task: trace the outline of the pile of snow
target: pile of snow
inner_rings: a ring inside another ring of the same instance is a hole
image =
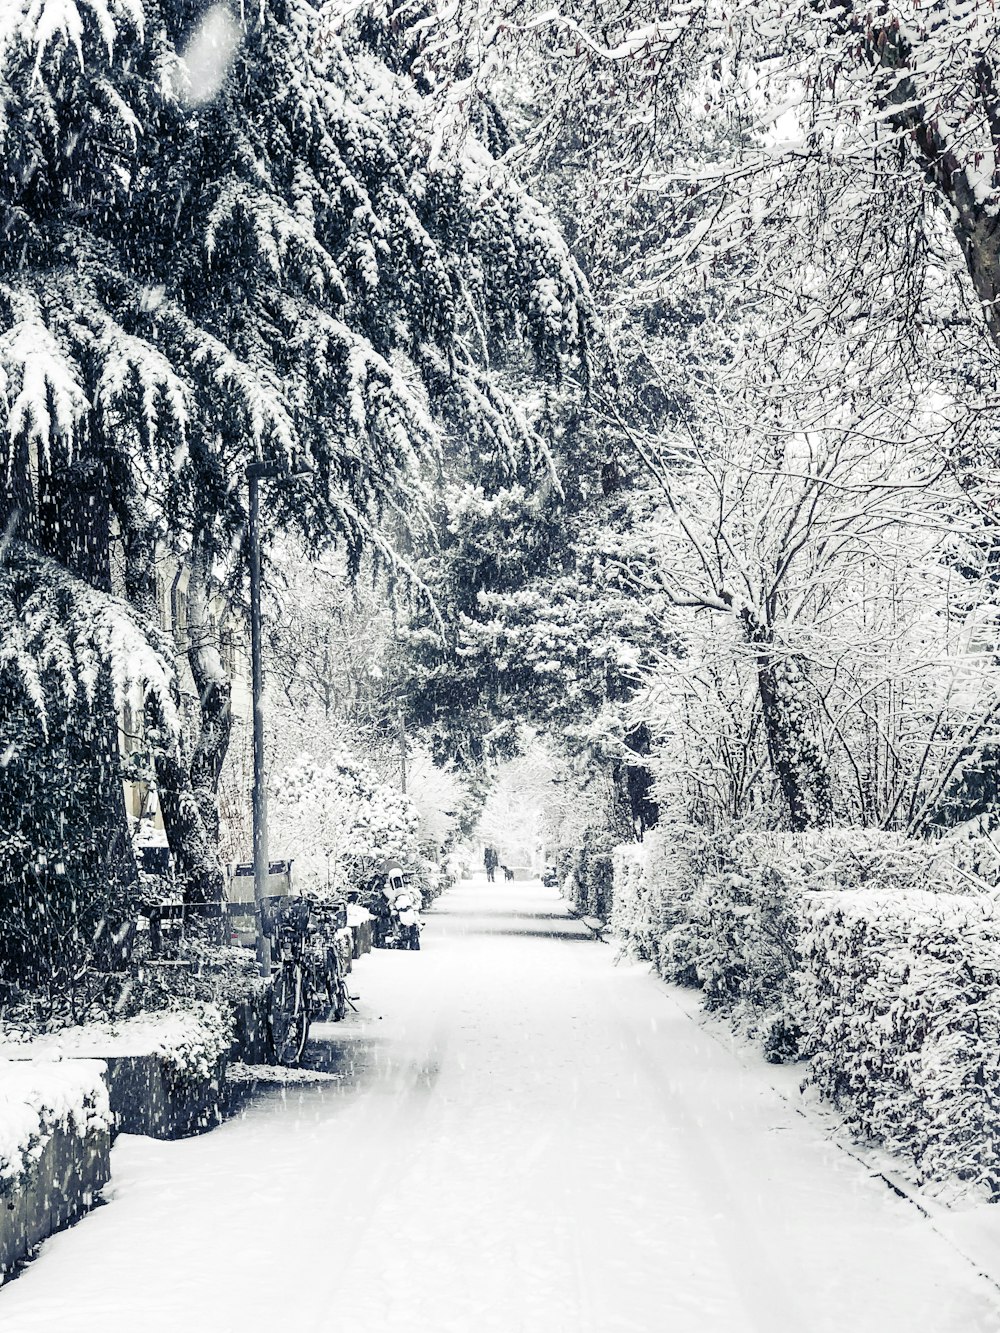
[[[90,1023],[66,1028],[40,1036],[7,1033],[0,1047],[0,1059],[102,1059],[156,1055],[178,1079],[195,1080],[213,1078],[220,1059],[228,1052],[232,1039],[232,1020],[213,1004],[200,1004],[187,1008],[146,1013],[127,1020]]]
[[[2,1060],[0,1064],[0,1185],[21,1177],[38,1158],[55,1131],[60,1130],[86,1137],[92,1133],[111,1129],[111,1114],[103,1076],[106,1067],[98,1060],[82,1060],[64,1063],[29,1060]]]
[[[308,1084],[340,1081],[345,1077],[340,1073],[304,1068],[268,1065],[249,1065],[234,1061],[227,1069],[226,1078],[229,1083],[238,1084],[262,1084],[277,1085]]]

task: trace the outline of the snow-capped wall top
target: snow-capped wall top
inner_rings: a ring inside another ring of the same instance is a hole
[[[77,1060],[62,1062],[14,1059],[0,1061],[0,1182],[18,1177],[38,1156],[56,1128],[65,1129],[83,1136],[112,1123],[104,1079],[105,1065],[97,1060]]]
[[[26,1034],[7,1034],[0,1046],[0,1059],[36,1058],[49,1061],[72,1060],[74,1065],[83,1060],[147,1056],[156,1055],[178,1072],[190,1077],[209,1077],[231,1041],[228,1021],[215,1005],[205,1004],[194,1008],[145,1014],[123,1021],[80,1025],[37,1037]]]

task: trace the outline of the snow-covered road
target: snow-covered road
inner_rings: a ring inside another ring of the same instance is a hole
[[[356,968],[362,1017],[320,1031],[322,1056],[344,1076],[334,1083],[264,1093],[238,1118],[202,1138],[167,1144],[124,1136],[116,1145],[110,1203],[50,1242],[22,1277],[0,1292],[2,1333],[336,1333],[750,1333],[974,1333],[1000,1330],[998,1298],[920,1217],[769,1088],[766,1068],[745,1064],[690,1018],[667,990],[637,967],[623,967],[541,886],[476,882],[449,893],[428,917],[422,953],[377,953]]]

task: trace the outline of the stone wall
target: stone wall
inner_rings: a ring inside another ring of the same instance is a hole
[[[115,1120],[116,1132],[144,1135],[162,1139],[175,1139],[203,1132],[221,1123],[225,1061],[221,1058],[207,1076],[186,1071],[180,1073],[157,1055],[106,1057],[109,1100]]]
[[[102,1065],[94,1060],[53,1063],[12,1061],[0,1063],[0,1284],[9,1278],[42,1240],[70,1223],[91,1207],[110,1174],[111,1118]]]

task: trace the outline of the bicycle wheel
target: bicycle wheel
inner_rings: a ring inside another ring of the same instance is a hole
[[[292,1065],[300,1062],[308,1037],[309,1023],[308,1000],[308,980],[300,963],[290,963],[283,966],[274,979],[270,1019],[271,1044],[275,1059],[282,1065]]]
[[[309,976],[301,966],[297,970],[297,985],[296,1006],[294,1020],[296,1037],[295,1056],[294,1064],[300,1064],[308,1039],[310,1023],[310,1008],[311,1000]]]
[[[346,981],[344,977],[338,974],[333,985],[333,999],[332,1018],[334,1022],[342,1021],[346,1016],[348,1004],[348,994]]]
[[[325,1003],[323,1016],[325,1022],[340,1022],[346,1015],[348,991],[340,957],[335,947],[331,947],[327,951],[322,977]]]

